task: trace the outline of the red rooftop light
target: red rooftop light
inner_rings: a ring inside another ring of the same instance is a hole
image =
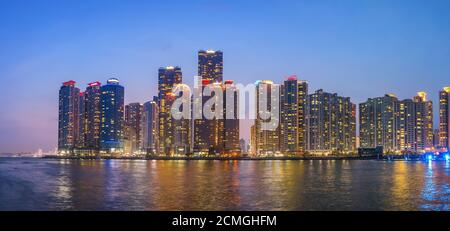
[[[202,85],[207,85],[211,83],[211,81],[206,79],[204,80],[202,80]]]
[[[100,86],[102,84],[100,82],[96,81],[97,82],[92,82],[87,85],[91,87],[97,86]]]
[[[70,80],[62,83],[64,84],[62,85],[67,86],[75,86],[76,82],[72,80]]]
[[[296,75],[292,75],[287,78],[290,82],[291,81],[297,80],[297,76]]]
[[[232,80],[225,80],[225,84],[232,84],[235,82]]]

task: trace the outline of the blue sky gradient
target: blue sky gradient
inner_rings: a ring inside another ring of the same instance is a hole
[[[320,89],[351,97],[354,103],[360,103],[370,97],[382,96],[386,93],[396,93],[400,99],[412,97],[418,91],[426,91],[435,104],[435,128],[437,124],[438,91],[450,82],[450,0],[349,0],[243,1],[233,0],[211,1],[201,0],[177,1],[62,0],[0,0],[0,89],[4,96],[0,98],[0,152],[36,151],[39,147],[45,150],[55,148],[57,141],[57,122],[58,90],[62,82],[71,79],[76,80],[83,90],[88,82],[97,81],[105,82],[108,77],[118,77],[126,89],[126,102],[143,102],[151,99],[157,92],[157,70],[160,66],[173,65],[181,66],[185,82],[191,85],[197,70],[197,49],[221,49],[224,53],[224,78],[244,83],[251,83],[259,79],[271,79],[279,83],[288,75],[295,74],[310,83],[310,92]],[[250,135],[245,125],[241,130],[245,139]]]

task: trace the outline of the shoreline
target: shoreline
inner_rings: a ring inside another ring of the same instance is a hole
[[[182,156],[176,157],[159,156],[137,157],[80,157],[68,156],[48,155],[43,156],[0,156],[0,158],[26,158],[49,159],[72,160],[172,160],[195,161],[242,161],[271,161],[275,160],[284,161],[297,161],[302,160],[306,161],[315,160],[368,160],[391,161],[438,161],[443,160],[448,161],[448,156],[444,157],[435,157],[431,159],[427,159],[422,155],[400,156],[393,155],[375,156],[293,156],[271,157],[197,157]]]
[[[100,158],[94,157],[72,157],[50,156],[45,156],[41,159],[56,159],[79,160],[174,160],[197,161],[203,160],[224,161],[256,161],[279,160],[285,161],[292,160],[377,160],[377,157],[355,157],[357,156],[349,157],[289,157],[104,157]]]

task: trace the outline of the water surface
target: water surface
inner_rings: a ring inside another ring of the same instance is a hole
[[[284,161],[280,160],[264,161],[219,161],[153,160],[149,161],[137,160],[67,160],[45,159],[0,158],[0,210],[450,210],[450,162],[416,162],[396,161],[392,162],[371,160],[307,161]]]

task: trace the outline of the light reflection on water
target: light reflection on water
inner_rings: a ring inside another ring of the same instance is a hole
[[[335,161],[188,161],[179,160],[167,161],[115,160],[65,160],[0,158],[0,210],[450,210],[450,162],[362,161],[351,160]]]

